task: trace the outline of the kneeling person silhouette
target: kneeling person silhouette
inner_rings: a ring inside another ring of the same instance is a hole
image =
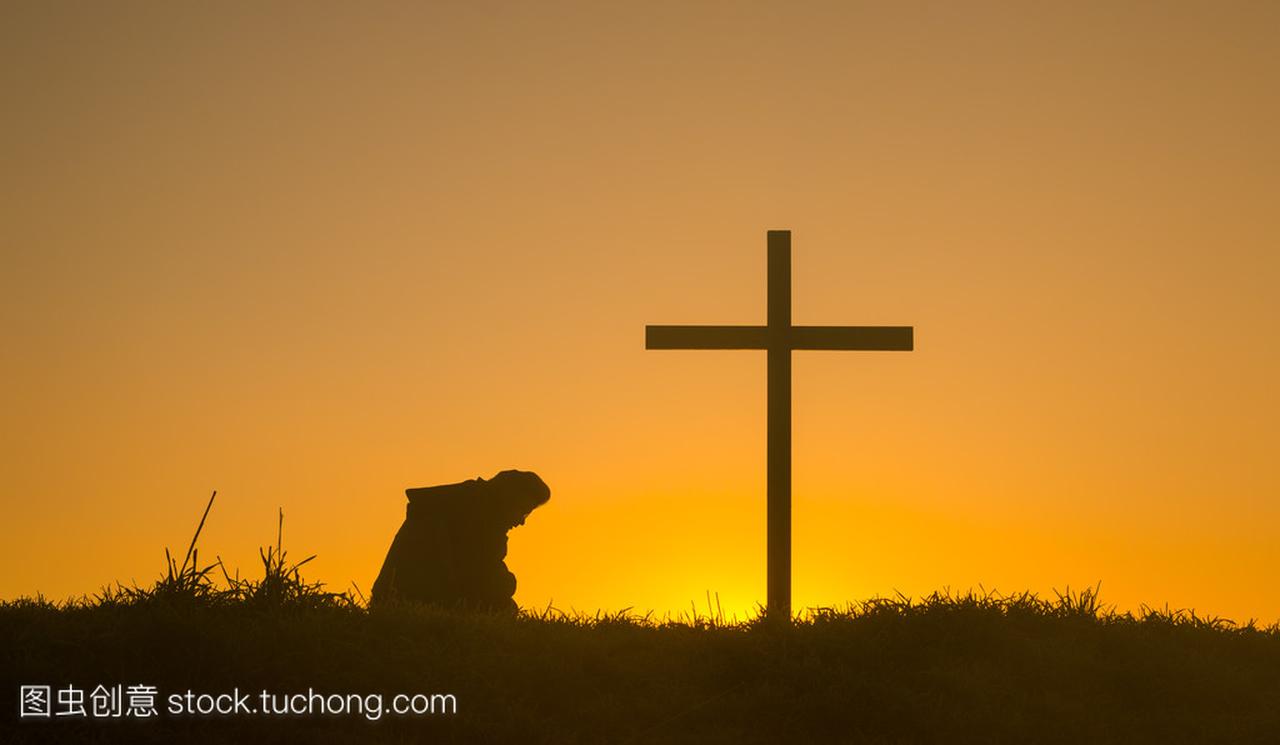
[[[517,608],[513,598],[517,580],[505,565],[508,530],[523,523],[531,512],[549,500],[550,489],[535,473],[508,469],[487,480],[479,478],[459,483],[405,490],[408,498],[406,518],[393,541],[372,590],[371,604],[395,600],[430,603],[442,606],[514,612]]]

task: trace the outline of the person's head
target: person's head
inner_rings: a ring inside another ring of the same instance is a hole
[[[501,519],[506,530],[521,524],[531,512],[549,500],[550,492],[549,487],[533,472],[514,470],[508,470],[499,473],[485,482],[487,495],[494,506],[496,515]]]

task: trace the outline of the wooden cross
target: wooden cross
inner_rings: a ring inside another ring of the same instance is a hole
[[[767,231],[768,266],[766,326],[646,326],[646,349],[762,349],[767,351],[767,612],[769,617],[790,620],[791,611],[791,350],[856,350],[909,351],[913,350],[913,327],[869,327],[791,326],[791,287],[790,230]]]

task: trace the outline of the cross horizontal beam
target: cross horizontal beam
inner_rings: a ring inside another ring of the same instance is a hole
[[[767,349],[767,327],[759,326],[660,326],[648,325],[646,329],[646,349]]]
[[[913,327],[901,326],[835,327],[829,326],[794,326],[782,329],[781,347],[800,350],[895,351],[913,351]],[[646,325],[646,348],[651,350],[700,349],[707,350],[770,349],[770,329],[765,326],[672,326]]]

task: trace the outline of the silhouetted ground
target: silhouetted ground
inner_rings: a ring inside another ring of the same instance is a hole
[[[173,589],[109,593],[104,598],[62,608],[34,600],[0,603],[0,687],[7,702],[0,742],[124,742],[795,743],[1280,743],[1280,634],[1274,629],[1241,628],[1180,613],[1117,614],[1099,610],[1091,591],[1046,602],[1030,596],[935,596],[920,602],[875,601],[840,612],[819,613],[787,630],[761,621],[730,625],[705,617],[672,624],[624,617],[573,618],[554,613],[510,615],[451,612],[416,605],[379,608],[374,612],[301,583],[292,585],[278,555],[281,591],[202,595]],[[214,718],[175,717],[163,712],[165,696],[188,689],[218,694],[235,689],[295,693],[451,693],[457,697],[457,714],[385,717],[372,722],[359,715],[274,718],[260,715]],[[154,684],[160,691],[160,715],[151,721],[18,721],[18,690],[19,684]]]
[[[573,616],[557,612],[489,613],[386,602],[372,609],[347,593],[332,593],[302,577],[281,546],[282,515],[275,546],[261,550],[262,579],[231,577],[219,562],[201,567],[197,542],[213,496],[180,564],[166,552],[166,572],[151,587],[108,587],[94,597],[60,604],[28,599],[0,603],[0,695],[9,701],[0,717],[0,742],[370,743],[449,742],[464,743],[1280,743],[1280,628],[1241,627],[1189,613],[1145,610],[1137,615],[1100,609],[1094,589],[1046,601],[1031,595],[936,594],[921,601],[873,600],[839,611],[818,611],[787,627],[762,618],[735,624],[717,615],[664,620],[624,615]],[[49,685],[52,713],[69,708],[56,696],[69,686],[84,692],[88,714],[95,686],[155,686],[157,715],[150,718],[18,717],[21,685]],[[353,694],[346,705],[376,706],[340,714],[272,715],[260,712],[206,716],[171,713],[170,696],[230,693],[238,689],[257,710],[263,689],[273,696]],[[384,714],[399,694],[452,695],[456,712],[443,700],[431,701],[436,714]]]

